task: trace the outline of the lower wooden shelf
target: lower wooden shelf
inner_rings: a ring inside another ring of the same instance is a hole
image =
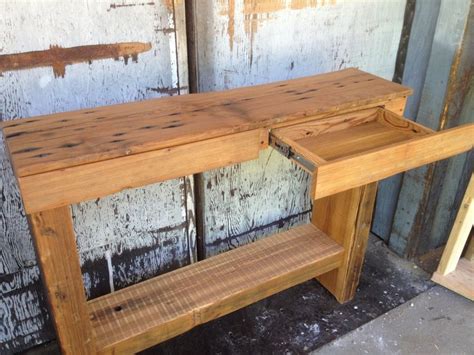
[[[142,350],[180,334],[196,326],[229,313],[283,290],[339,267],[343,256],[343,248],[313,225],[308,224],[266,238],[256,242],[233,250],[88,302],[92,325],[96,336],[96,342],[99,353],[130,353]]]

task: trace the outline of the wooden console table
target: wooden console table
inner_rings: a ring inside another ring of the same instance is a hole
[[[474,125],[461,126],[438,133],[401,117],[410,89],[355,69],[349,69],[333,73],[222,92],[186,95],[4,122],[3,131],[36,246],[36,250],[62,351],[69,354],[114,353],[134,353],[287,288],[315,277],[342,303],[353,298],[358,282],[366,246],[378,180],[406,170],[469,150],[473,147]],[[314,200],[312,223],[289,230],[90,301],[86,301],[69,205],[120,191],[257,158],[260,151],[270,145],[313,175],[311,196]]]

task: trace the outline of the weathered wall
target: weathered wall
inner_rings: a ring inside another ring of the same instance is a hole
[[[183,2],[166,0],[145,2],[129,1],[43,1],[0,1],[0,119],[6,120],[182,93],[187,91],[186,57]],[[86,290],[89,297],[94,297],[193,261],[195,257],[195,237],[193,221],[193,197],[192,179],[186,177],[138,189],[126,191],[109,197],[75,205],[72,209]],[[0,191],[0,354],[17,351],[48,340],[54,337],[47,310],[33,248],[17,187],[1,139],[0,144],[1,178]],[[11,70],[13,62],[20,63],[21,70]],[[65,58],[58,62],[58,54]]]
[[[407,32],[406,43],[399,44],[405,48],[400,48],[399,53],[404,52],[405,58],[402,62],[397,62],[400,66],[400,72],[397,81],[413,89],[413,94],[408,98],[404,116],[411,119],[416,118],[419,107],[432,47],[434,34],[436,29],[441,0],[408,0],[407,5],[407,10],[411,13],[406,13],[409,21],[404,24],[404,31]],[[381,181],[379,184],[372,226],[372,231],[378,236],[388,243],[389,240],[403,177],[403,173]]]
[[[474,121],[472,113],[474,103],[473,96],[474,36],[474,13],[472,1],[467,0],[439,1],[417,0],[414,21],[409,43],[405,69],[403,75],[403,83],[414,88],[416,93],[408,100],[405,115],[435,130],[441,130]],[[391,249],[402,255],[410,257],[422,254],[444,244],[447,239],[474,165],[473,152],[409,171],[393,179],[391,189],[386,189],[383,196],[379,195],[373,229],[388,242]]]
[[[392,80],[405,9],[405,0],[379,1],[310,0],[304,1],[254,1],[244,0],[210,1],[196,1],[198,85],[200,91],[211,91],[293,78],[341,69],[347,67],[357,67]],[[200,199],[199,217],[202,223],[203,256],[209,256],[274,232],[308,220],[311,209],[311,202],[308,196],[309,175],[270,149],[261,155],[259,160],[204,173],[197,179]]]

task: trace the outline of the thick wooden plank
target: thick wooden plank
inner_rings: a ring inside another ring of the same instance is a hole
[[[474,224],[474,175],[472,175],[463,199],[445,248],[438,267],[437,272],[440,275],[446,275],[454,271],[468,240],[469,235]]]
[[[48,300],[50,304],[55,326],[59,339],[62,351],[66,354],[92,354],[95,350],[95,342],[89,318],[79,262],[71,215],[69,206],[58,208],[29,215],[28,220],[33,234],[39,265],[41,269]]]
[[[474,141],[474,124],[447,130],[410,140],[392,144],[382,148],[373,149],[372,151],[364,152],[351,156],[341,158],[318,167],[314,198],[320,198],[385,178],[395,174],[461,153],[472,149]],[[341,175],[341,171],[346,172]]]
[[[437,133],[414,122],[404,119],[392,112],[381,109],[370,109],[359,112],[347,114],[272,130],[271,134],[291,147],[291,149],[314,163],[314,188],[313,195],[316,199],[382,179],[419,166],[470,150],[474,143],[474,125],[466,125]]]
[[[97,338],[98,349],[103,353],[127,353],[136,352],[184,332],[198,325],[229,313],[268,296],[340,266],[343,249],[313,225],[309,224],[273,236],[161,276],[89,302],[93,328]]]
[[[318,279],[336,298],[341,303],[348,302],[354,297],[358,284],[366,249],[377,187],[377,183],[372,183],[314,201],[312,223],[330,236],[333,240],[344,248],[343,262],[339,268],[322,275]]]
[[[266,137],[263,130],[254,130],[237,134],[155,151],[148,152],[64,169],[20,178],[19,182],[26,212],[30,213],[100,197],[126,189],[142,186],[203,171],[214,168],[257,158],[260,149],[266,146]]]
[[[474,262],[468,260],[464,258],[461,258],[458,263],[455,270],[446,275],[436,272],[433,275],[432,280],[437,283],[473,301],[474,301]]]
[[[4,132],[16,174],[20,177],[49,171],[177,145],[207,139],[241,131],[262,127],[304,117],[378,103],[410,94],[411,90],[356,69],[348,69],[337,72],[287,81],[213,93],[188,95],[78,111],[4,123]]]

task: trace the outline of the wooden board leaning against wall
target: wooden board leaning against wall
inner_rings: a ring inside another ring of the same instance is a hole
[[[187,93],[187,60],[183,2],[157,1],[129,6],[114,5],[111,1],[100,2],[90,1],[59,5],[48,1],[29,2],[1,2],[0,9],[2,14],[0,46],[0,117],[2,121],[50,113]],[[195,244],[193,179],[186,177],[131,190],[93,201],[74,205],[72,210],[84,281],[88,297],[92,298],[186,264],[195,259]],[[16,352],[50,340],[54,335],[45,301],[35,254],[19,195],[4,148],[3,138],[0,138],[1,177],[0,182],[0,277],[0,353]],[[66,56],[65,63],[52,63],[56,55]],[[21,70],[10,71],[12,63],[21,63]]]

